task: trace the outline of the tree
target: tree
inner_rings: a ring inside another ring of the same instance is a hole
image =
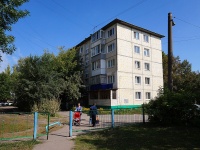
[[[10,99],[11,99],[11,92],[10,94],[11,90],[11,86],[10,86],[11,84],[10,75],[7,74],[3,72],[4,73],[0,73],[0,101],[6,101]]]
[[[10,26],[18,21],[18,19],[25,17],[30,13],[26,10],[20,10],[19,7],[24,3],[29,1],[27,0],[1,0],[0,3],[0,52],[8,54],[12,54],[15,50],[16,49],[13,43],[14,41],[14,37],[10,35],[6,35],[6,31],[10,31],[12,30],[12,26]],[[2,61],[1,56],[0,54],[0,61]]]
[[[62,73],[57,72],[53,69],[55,58],[56,57],[52,54],[46,52],[41,56],[32,56],[22,59],[19,60],[17,68],[18,72],[19,72],[17,85],[15,91],[15,92],[17,99],[17,103],[20,109],[23,110],[30,111],[34,103],[40,103],[42,100],[47,99],[57,99],[64,89],[64,81],[62,78]]]
[[[15,93],[17,100],[18,107],[22,110],[30,111],[32,107],[35,103],[38,104],[43,102],[41,101],[62,98],[65,100],[72,101],[77,100],[81,96],[80,92],[80,88],[82,87],[81,73],[78,62],[77,58],[77,54],[75,49],[65,51],[65,50],[61,49],[59,54],[56,56],[47,52],[46,52],[41,56],[32,56],[21,59],[18,61],[18,65],[15,67],[18,73],[14,72],[17,78],[15,89]]]
[[[185,85],[186,83],[190,81],[194,74],[191,69],[191,64],[186,60],[181,61],[179,56],[175,57],[173,57],[172,73],[173,83],[173,90],[176,91],[184,90],[186,86]],[[167,87],[168,79],[168,57],[163,51],[163,74],[164,82],[164,86]]]
[[[63,74],[63,78],[65,81],[65,88],[62,94],[61,93],[62,104],[69,103],[73,103],[77,101],[81,96],[81,90],[84,88],[82,80],[82,72],[81,65],[79,62],[79,56],[77,53],[77,49],[73,48],[74,49],[65,50],[62,46],[58,55],[56,58],[56,63],[55,67],[58,72],[62,72]]]

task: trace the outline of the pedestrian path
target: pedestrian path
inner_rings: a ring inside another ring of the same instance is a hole
[[[42,143],[40,144],[35,145],[34,149],[32,150],[73,150],[74,146],[75,145],[73,140],[72,139],[76,137],[69,137],[69,125],[64,124],[62,128],[58,130],[54,131],[50,133],[49,132],[48,141],[46,136],[38,137],[40,138],[36,139]],[[63,112],[59,112],[60,115],[67,118],[69,117],[69,112],[65,112],[67,111]]]

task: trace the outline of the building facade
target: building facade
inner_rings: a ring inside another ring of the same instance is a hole
[[[84,40],[75,47],[79,47],[80,59],[83,65],[83,81],[87,88],[88,94],[89,105],[96,103],[99,107],[118,108],[130,108],[137,107],[144,103],[148,103],[153,98],[157,96],[159,88],[163,86],[163,77],[161,40],[164,36],[128,23],[118,19],[117,18]]]

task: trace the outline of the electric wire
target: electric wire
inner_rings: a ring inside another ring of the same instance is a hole
[[[105,23],[106,22],[107,22],[121,15],[134,8],[140,5],[146,1],[148,0],[143,0],[139,2],[126,9],[121,12],[120,12],[114,16],[109,18],[102,22],[98,24],[93,28],[95,28]]]
[[[176,19],[186,23],[191,25],[200,29],[200,26],[193,24],[189,22],[176,17],[173,17]]]

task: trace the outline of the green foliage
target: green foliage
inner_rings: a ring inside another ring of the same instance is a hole
[[[41,56],[32,56],[20,59],[17,66],[16,65],[13,78],[18,80],[14,80],[16,85],[14,89],[17,102],[17,105],[21,110],[30,111],[35,103],[37,104],[41,103],[45,99],[57,99],[63,96],[69,101],[77,100],[81,96],[80,89],[83,87],[81,77],[81,73],[77,59],[76,50],[72,49],[67,51],[61,50],[57,57],[52,54],[46,52]]]
[[[77,54],[77,50],[75,49],[64,50],[64,48],[60,48],[60,51],[57,57],[56,58],[55,64],[55,68],[58,72],[62,72],[63,74],[63,78],[65,82],[65,89],[62,94],[62,97],[61,97],[64,103],[67,101],[68,103],[70,102],[75,103],[81,95],[81,89],[83,89],[84,88],[81,76],[82,76],[82,73],[81,66],[79,63],[79,58]]]
[[[49,99],[51,100],[47,99],[45,99],[43,100],[37,104],[35,103],[32,108],[32,111],[35,112],[49,112],[51,116],[55,116],[56,115],[56,111],[57,113],[60,109],[60,100],[54,99]]]
[[[18,21],[18,19],[25,17],[30,13],[26,10],[20,10],[19,7],[24,3],[29,1],[27,0],[3,0],[1,1],[0,2],[0,52],[8,54],[12,54],[15,50],[16,49],[13,43],[14,41],[14,37],[10,35],[6,35],[6,31],[10,31],[12,30],[12,26],[10,26]],[[2,61],[1,56],[0,57],[0,61]]]
[[[145,104],[145,111],[149,116],[149,121],[151,122],[155,122],[163,124],[185,124],[192,123],[194,119],[198,118],[199,117],[199,113],[195,108],[193,104],[196,102],[194,101],[196,100],[192,99],[192,93],[186,92],[174,93],[176,92],[170,92],[166,90],[160,89],[159,97],[158,97],[153,100],[152,100],[147,104]]]
[[[11,82],[10,75],[9,75],[5,73],[0,73],[0,101],[5,101],[11,99],[11,92],[10,94],[11,88]]]
[[[62,77],[62,73],[56,72],[53,68],[55,56],[51,54],[45,52],[41,57],[37,56],[31,56],[20,60],[17,67],[19,73],[18,78],[17,86],[15,90],[15,93],[17,97],[17,104],[21,110],[31,111],[30,110],[32,106],[33,106],[34,102],[40,102],[42,98],[43,99],[50,99],[59,97],[59,93],[60,95],[64,89],[64,80]]]

